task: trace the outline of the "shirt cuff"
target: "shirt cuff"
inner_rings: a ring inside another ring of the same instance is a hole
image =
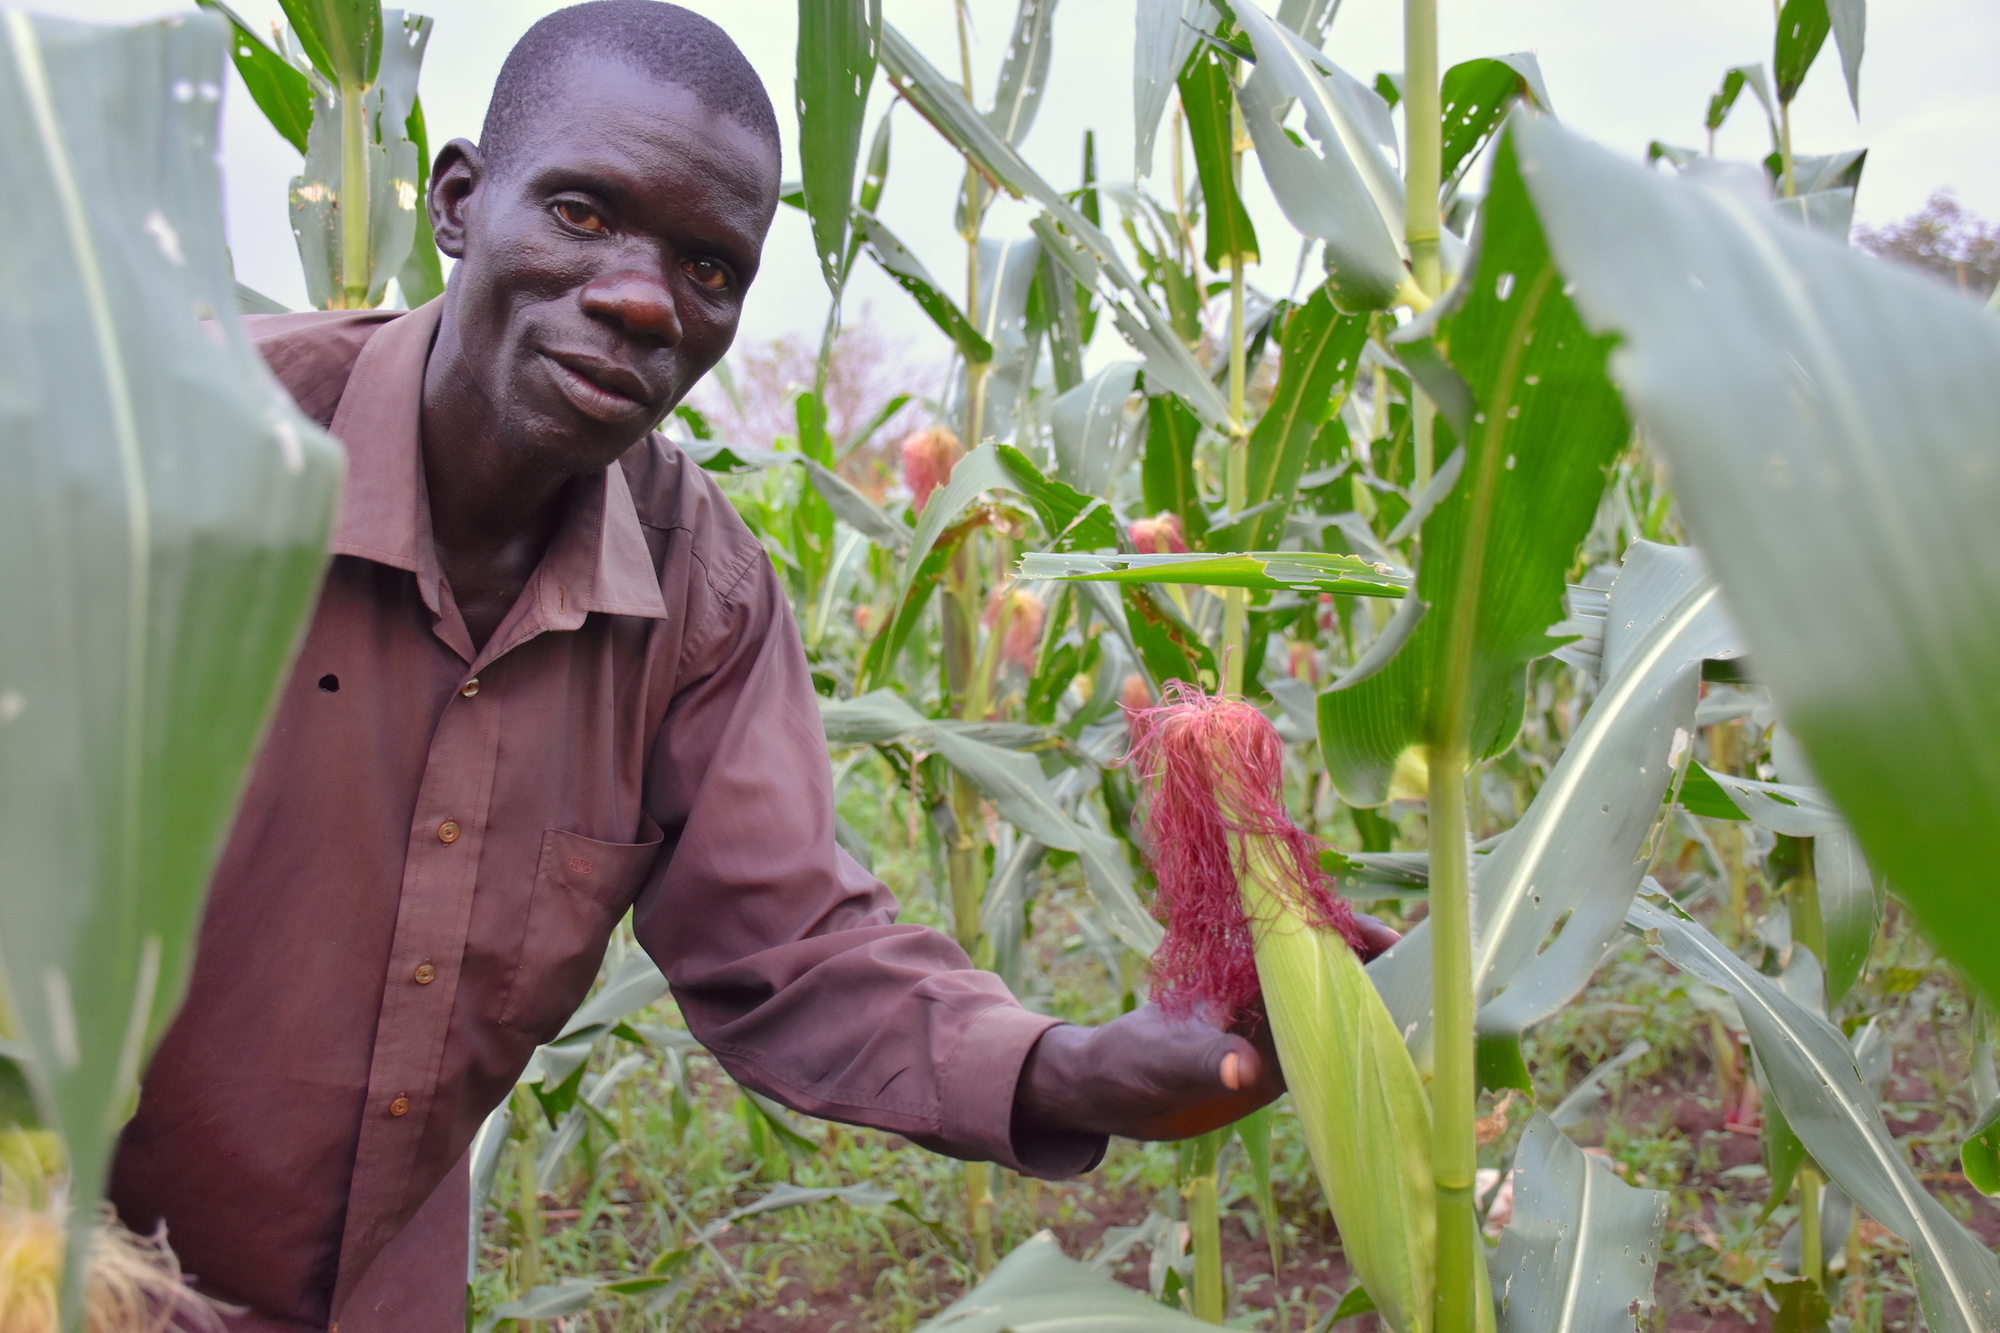
[[[1060,1025],[1062,1020],[1028,1011],[1015,1003],[1001,1003],[985,1009],[969,1023],[941,1074],[941,1139],[975,1159],[989,1160],[1022,1174],[1045,1179],[1064,1179],[1092,1170],[1103,1159],[1108,1143],[1107,1135],[1038,1129],[1015,1133],[1013,1106],[1021,1071],[1033,1046],[1048,1029]]]

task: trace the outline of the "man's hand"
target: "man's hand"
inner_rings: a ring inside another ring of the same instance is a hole
[[[1260,1014],[1226,1031],[1196,1018],[1173,1020],[1150,1002],[1102,1027],[1064,1025],[1049,1029],[1030,1051],[1015,1092],[1014,1120],[1016,1136],[1043,1131],[1089,1132],[1146,1140],[1182,1139],[1227,1125],[1274,1100],[1285,1088],[1268,1021]],[[1363,960],[1381,953],[1401,937],[1375,918],[1357,913],[1364,941]]]

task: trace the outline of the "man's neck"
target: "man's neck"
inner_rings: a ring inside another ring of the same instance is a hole
[[[421,442],[433,540],[441,566],[476,649],[484,644],[500,623],[539,564],[563,515],[570,477],[507,448],[505,426],[466,368],[449,299],[426,366],[421,413]]]

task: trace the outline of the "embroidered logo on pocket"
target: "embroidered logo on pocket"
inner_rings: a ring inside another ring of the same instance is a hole
[[[582,857],[573,857],[568,862],[568,869],[572,874],[581,875],[589,875],[593,869],[593,865],[590,860]]]

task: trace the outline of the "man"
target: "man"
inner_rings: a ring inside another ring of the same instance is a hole
[[[810,679],[785,598],[766,555],[710,479],[651,429],[729,348],[776,204],[780,166],[775,116],[748,63],[714,24],[665,3],[605,0],[552,14],[527,33],[502,69],[479,145],[453,140],[437,158],[427,202],[440,247],[459,260],[446,295],[418,311],[270,316],[251,328],[277,376],[349,449],[350,471],[321,598],[214,879],[186,1004],[156,1053],[114,1168],[113,1200],[142,1232],[163,1219],[184,1266],[244,1330],[462,1330],[469,1138],[589,989],[612,930],[627,909],[693,1031],[738,1079],[808,1113],[890,1129],[940,1151],[1056,1178],[1094,1166],[1109,1134],[1175,1138],[1233,1120],[1277,1094],[1276,1061],[1241,1037],[1141,1010],[1095,1030],[1029,1014],[940,933],[894,923],[894,900],[834,845],[830,774]]]

